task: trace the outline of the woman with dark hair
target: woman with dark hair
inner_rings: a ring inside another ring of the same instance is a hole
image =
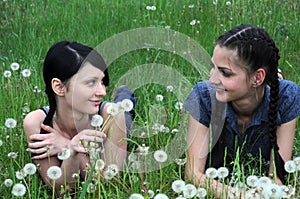
[[[250,25],[239,25],[220,36],[217,40],[211,61],[212,65],[209,81],[197,83],[185,102],[184,106],[190,113],[188,136],[189,144],[188,155],[187,176],[197,184],[203,185],[207,178],[204,171],[209,167],[217,168],[225,166],[229,167],[238,155],[240,160],[250,155],[257,159],[261,158],[270,163],[266,174],[279,184],[285,183],[285,176],[284,163],[291,158],[297,118],[300,113],[300,91],[299,86],[289,80],[283,80],[278,77],[278,71],[279,51],[271,37],[264,29]],[[219,182],[213,181],[211,187],[219,197],[224,197],[221,192],[227,189]]]
[[[107,111],[111,103],[102,100],[106,93],[106,87],[109,83],[109,79],[105,62],[98,52],[87,46],[76,42],[63,41],[55,44],[49,49],[44,62],[43,73],[45,85],[45,91],[48,97],[49,107],[44,107],[29,113],[24,120],[23,126],[29,141],[29,146],[28,151],[33,154],[32,158],[40,167],[39,173],[45,183],[52,184],[52,180],[47,175],[47,171],[50,166],[59,166],[63,172],[62,176],[55,181],[55,189],[58,196],[62,185],[67,185],[73,188],[77,182],[71,175],[79,172],[81,178],[86,178],[86,166],[90,163],[89,150],[99,148],[99,146],[103,146],[101,157],[107,165],[114,163],[121,169],[127,154],[127,142],[123,139],[127,137],[125,117],[123,113],[116,115],[112,123],[105,132],[101,132],[91,126],[91,120],[93,115],[101,115],[104,121],[109,117]],[[131,98],[133,94],[126,86],[119,89],[118,98]],[[70,152],[70,156],[66,159],[59,159],[58,156],[64,150]]]

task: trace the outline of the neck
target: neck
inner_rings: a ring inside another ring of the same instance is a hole
[[[232,102],[232,106],[238,117],[252,117],[260,105],[264,97],[265,90],[263,86],[259,86],[261,87],[256,88],[248,97],[241,100],[235,101]]]
[[[89,115],[77,114],[71,111],[62,110],[64,111],[56,111],[56,112],[53,118],[53,121],[56,126],[64,136],[71,138],[73,137],[88,126],[87,124],[89,124]]]

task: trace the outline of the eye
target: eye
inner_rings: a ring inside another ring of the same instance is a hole
[[[94,86],[96,84],[96,80],[91,80],[87,82],[87,85],[90,86]]]
[[[220,70],[223,76],[226,77],[230,77],[231,75],[231,73],[228,73],[224,70]]]

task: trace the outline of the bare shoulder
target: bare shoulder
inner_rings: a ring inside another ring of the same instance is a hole
[[[25,118],[24,117],[23,126],[24,130],[27,136],[29,136],[33,134],[36,134],[40,132],[41,124],[44,120],[46,116],[46,115],[42,110],[38,109],[38,110],[33,111],[27,114]]]

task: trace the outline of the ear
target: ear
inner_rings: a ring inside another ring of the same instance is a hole
[[[57,78],[53,78],[51,82],[52,88],[55,94],[59,96],[64,96],[64,85],[61,81],[61,80]]]
[[[252,82],[253,87],[257,87],[263,84],[266,76],[266,72],[265,69],[261,68],[259,68],[259,69],[255,71],[252,75],[251,80],[251,84]]]

